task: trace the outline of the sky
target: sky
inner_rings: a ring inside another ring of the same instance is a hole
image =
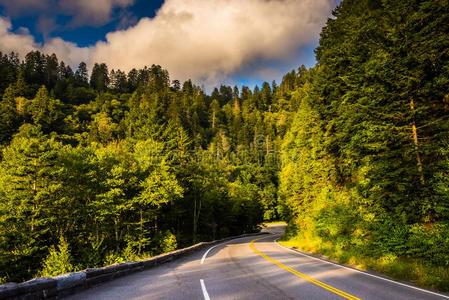
[[[124,71],[154,64],[160,65],[169,71],[171,79],[187,80],[192,79],[195,83],[209,88],[221,84],[231,84],[253,86],[264,81],[281,80],[283,74],[302,65],[312,67],[315,63],[314,49],[318,43],[319,33],[337,4],[338,0],[0,0],[0,49],[3,53],[18,52],[22,57],[31,50],[38,50],[48,54],[55,53],[59,59],[75,67],[83,60],[91,68],[95,62],[107,64],[110,70],[117,69]]]

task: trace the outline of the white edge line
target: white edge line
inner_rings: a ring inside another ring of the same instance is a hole
[[[427,290],[399,282],[378,276],[365,272],[355,269],[344,266],[331,262],[318,258],[311,256],[299,251],[300,250],[296,250],[280,245],[277,241],[281,238],[277,238],[274,242],[280,247],[297,254],[311,258],[317,260],[343,268],[363,274],[367,276],[373,277],[379,279],[397,284],[403,286],[413,289],[421,291],[427,293],[442,297],[449,299],[449,296],[448,296]]]
[[[222,244],[218,244],[210,248],[206,251],[202,257],[201,262],[201,264],[203,264],[206,258],[208,253],[213,249],[218,246]]]
[[[200,279],[201,286],[204,297],[205,300],[210,300],[210,298],[207,291],[205,286],[204,281],[203,279]]]
[[[201,264],[203,264],[209,252],[215,248],[219,246],[224,245],[233,241],[244,238],[251,237],[251,235],[247,235],[249,236],[238,237],[225,242],[223,242],[219,244],[213,246],[206,251],[202,257],[201,262]],[[258,235],[253,235],[256,236]],[[260,233],[259,235],[261,235]]]

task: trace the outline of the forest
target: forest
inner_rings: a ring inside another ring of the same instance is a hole
[[[20,59],[18,53],[0,53],[0,282],[19,281],[148,257],[203,241],[256,231],[263,221],[284,219],[289,222],[284,243],[306,251],[325,254],[341,262],[379,270],[392,276],[443,290],[449,290],[449,25],[449,2],[445,0],[410,1],[342,0],[322,31],[316,54],[317,65],[309,69],[302,66],[286,74],[278,85],[275,81],[252,88],[223,85],[208,93],[190,80],[182,82],[170,78],[168,71],[157,65],[128,71],[110,70],[105,63],[95,63],[90,71],[84,62],[73,69],[55,56],[32,51]]]
[[[170,81],[168,72],[157,65],[125,73],[120,70],[109,70],[105,64],[94,64],[89,77],[86,63],[80,63],[75,72],[54,55],[31,52],[21,61],[15,53],[1,55],[0,76],[2,100],[0,108],[0,138],[2,150],[0,169],[0,276],[3,281],[21,281],[37,276],[46,276],[134,259],[144,258],[202,241],[256,231],[263,220],[277,219],[278,153],[298,99],[292,92],[301,84],[305,69],[289,74],[281,85],[264,83],[262,87],[253,89],[222,86],[206,96],[205,91],[191,82]]]
[[[284,138],[282,148],[286,154],[282,164],[279,193],[280,200],[288,209],[290,223],[287,243],[308,251],[325,254],[341,262],[381,271],[394,277],[412,281],[425,286],[449,291],[449,59],[449,2],[437,0],[421,1],[342,1],[322,31],[316,53],[317,65],[307,73],[306,84],[296,90],[301,99],[289,132]]]

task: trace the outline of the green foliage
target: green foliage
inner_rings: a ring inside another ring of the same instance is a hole
[[[158,244],[153,250],[155,254],[163,253],[173,251],[177,249],[177,242],[176,238],[171,232],[167,230],[159,235],[156,239],[157,244]]]
[[[110,252],[110,253],[106,255],[105,259],[103,264],[106,266],[112,265],[117,263],[121,263],[125,262],[124,258],[118,254],[114,252]]]
[[[135,250],[129,242],[128,244],[124,250],[123,251],[122,255],[125,261],[132,261],[136,259],[137,258],[137,254]]]
[[[57,228],[57,220],[56,215],[58,211],[59,197],[63,186],[59,177],[60,172],[58,154],[62,150],[62,145],[53,139],[43,135],[39,128],[25,123],[14,137],[10,145],[3,150],[3,159],[0,165],[1,182],[0,193],[2,200],[0,204],[0,214],[1,250],[2,264],[7,264],[8,269],[3,272],[13,272],[14,276],[23,276],[27,269],[36,270],[41,263],[35,257],[42,257],[47,251],[47,247],[58,239],[60,231],[50,231],[50,228]],[[42,243],[41,240],[47,240],[47,244]]]
[[[62,122],[63,118],[63,114],[61,110],[61,104],[59,100],[56,100],[50,97],[48,92],[45,86],[42,86],[38,91],[28,107],[28,113],[32,120],[35,125],[39,125],[45,133],[49,133],[52,131],[59,131],[63,128]]]
[[[306,81],[295,78],[305,76],[305,68],[291,73],[286,79],[295,83],[281,83],[282,89],[267,83],[254,89],[222,86],[210,96],[189,80],[182,84],[175,80],[171,85],[168,72],[155,65],[138,70],[134,69],[127,74],[119,70],[109,71],[105,64],[95,64],[89,79],[86,64],[81,62],[75,73],[57,58],[34,51],[28,54],[22,64],[16,55],[0,56],[0,67],[5,73],[0,74],[0,140],[2,152],[0,166],[0,277],[7,281],[21,281],[29,279],[40,271],[44,262],[49,262],[45,274],[58,273],[58,259],[62,260],[65,252],[54,248],[62,235],[71,249],[69,262],[78,269],[142,258],[187,246],[202,240],[210,240],[257,230],[264,217],[271,220],[278,218],[277,172],[279,167],[275,158],[293,115],[289,103],[295,88],[300,87]]]
[[[20,125],[21,118],[17,110],[16,99],[16,91],[13,85],[10,85],[4,92],[2,101],[0,103],[0,142],[5,143],[9,142],[13,134],[17,132],[18,128]]]
[[[71,259],[68,242],[61,236],[59,244],[57,250],[53,245],[50,249],[50,251],[43,263],[43,269],[39,272],[39,276],[48,277],[56,276],[62,274],[68,273],[74,271],[74,269],[71,263]]]
[[[447,249],[447,229],[449,225],[447,215],[447,142],[449,129],[447,124],[448,62],[448,50],[441,47],[449,43],[448,26],[441,23],[449,14],[446,1],[354,1],[342,1],[334,12],[334,16],[322,30],[320,44],[316,50],[318,64],[304,76],[305,82],[296,91],[295,105],[298,109],[292,125],[283,142],[284,155],[280,177],[280,195],[282,211],[290,220],[290,239],[304,249],[328,254],[342,261],[358,263],[357,257],[375,260],[372,266],[393,273],[395,267],[402,278],[405,273],[400,270],[416,263],[415,272],[425,272],[424,278],[430,278],[429,269],[447,268],[449,256]],[[435,286],[447,288],[447,273],[439,272],[440,283],[435,278],[419,281],[416,274],[410,275],[412,279],[429,286],[430,281],[438,282]]]
[[[410,265],[416,273],[438,270],[425,281],[436,287],[447,286],[449,215],[448,105],[449,101],[449,28],[445,22],[449,15],[447,1],[363,1],[343,0],[322,31],[319,45],[316,50],[318,64],[309,71],[303,66],[286,74],[280,84],[264,83],[261,88],[221,86],[208,95],[189,80],[183,83],[175,80],[170,84],[169,72],[156,65],[125,73],[119,70],[109,71],[106,64],[95,64],[89,79],[86,64],[81,63],[75,73],[55,56],[31,51],[21,63],[16,55],[0,55],[0,140],[2,152],[0,166],[0,277],[2,281],[24,281],[38,273],[45,261],[47,275],[67,269],[93,267],[151,256],[206,240],[255,231],[263,220],[288,219],[288,238],[307,250],[323,252],[351,264],[361,257],[367,265],[401,275]],[[53,248],[58,242],[66,248]]]

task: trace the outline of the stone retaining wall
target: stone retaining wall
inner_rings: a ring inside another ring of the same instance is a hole
[[[30,300],[51,299],[57,299],[78,292],[107,281],[136,272],[148,269],[156,266],[182,257],[209,246],[228,241],[234,239],[249,236],[263,234],[262,232],[257,234],[246,234],[235,237],[231,237],[220,240],[209,242],[204,242],[182,249],[163,254],[140,261],[134,261],[115,264],[100,268],[89,268],[83,271],[65,274],[54,277],[46,277],[38,278],[22,283],[9,283],[0,285],[0,299]]]

